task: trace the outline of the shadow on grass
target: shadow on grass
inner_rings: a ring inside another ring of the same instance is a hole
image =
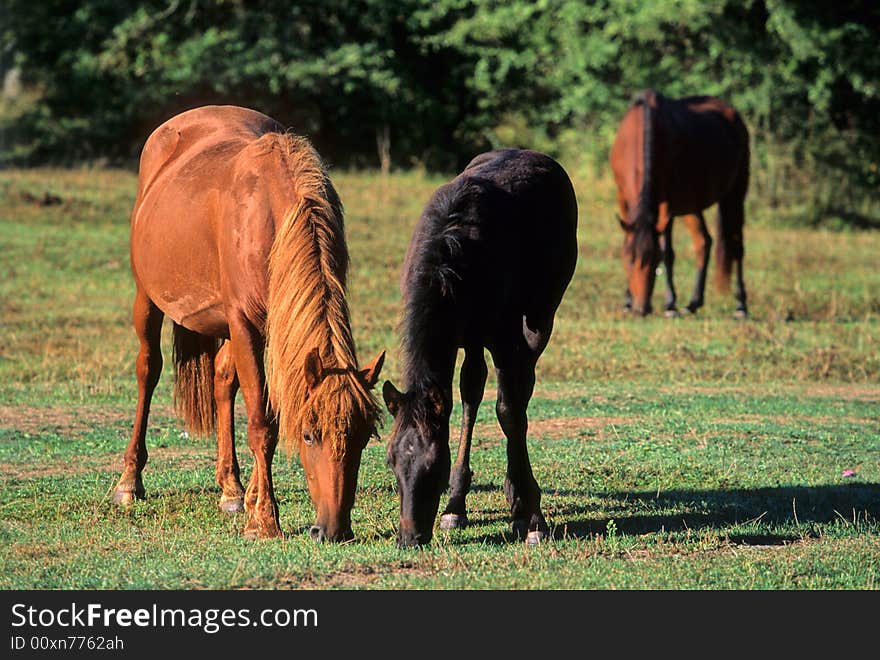
[[[563,494],[593,500],[605,500],[606,504],[616,502],[625,510],[664,512],[613,516],[617,532],[626,535],[642,535],[661,531],[672,532],[713,528],[719,531],[753,522],[765,525],[795,525],[799,527],[813,523],[828,523],[838,520],[849,522],[869,518],[880,519],[880,484],[866,483],[853,483],[817,486],[793,486],[746,489],[680,490],[660,492],[611,492],[605,493],[569,491]],[[570,506],[554,509],[550,523],[554,539],[583,538],[605,534],[610,518],[591,516],[596,505]],[[727,534],[732,543],[747,545],[781,545],[798,539],[811,530],[768,533],[731,532]],[[470,527],[491,526],[506,518],[505,513],[471,516]],[[515,541],[511,531],[483,536],[478,542],[490,545],[502,545]],[[473,490],[497,490],[487,486]]]
[[[733,489],[698,491],[684,490],[662,492],[659,496],[654,492],[625,492],[595,493],[591,496],[621,502],[631,509],[681,510],[681,513],[648,514],[613,516],[616,528],[620,534],[637,535],[664,531],[681,531],[715,528],[720,531],[725,528],[759,521],[763,524],[791,524],[828,523],[838,520],[849,522],[869,516],[875,519],[880,518],[880,484],[856,483],[843,485],[771,487],[751,489]],[[573,515],[573,519],[557,524],[554,529],[554,538],[582,538],[605,534],[609,518],[591,518],[586,507],[567,507],[556,513],[556,519]],[[799,538],[799,534],[735,534],[729,534],[731,542],[758,545],[781,544]]]

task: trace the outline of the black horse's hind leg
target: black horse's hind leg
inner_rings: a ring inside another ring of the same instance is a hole
[[[685,216],[684,220],[690,232],[695,253],[697,266],[697,272],[695,284],[691,299],[687,306],[688,312],[695,313],[704,303],[704,296],[706,279],[713,241],[707,229],[703,214],[699,213]]]
[[[467,524],[466,505],[465,500],[470,488],[472,475],[469,463],[471,443],[474,425],[478,409],[483,397],[487,373],[487,369],[482,346],[467,347],[460,375],[460,388],[463,412],[459,448],[456,462],[453,467],[450,482],[450,494],[448,503],[440,519],[440,529],[464,528]]]
[[[495,360],[498,385],[496,413],[507,442],[507,473],[504,485],[504,491],[510,508],[512,528],[515,534],[530,544],[539,543],[549,535],[549,529],[540,509],[541,492],[532,472],[527,447],[527,430],[528,426],[527,409],[535,384],[535,365],[538,357],[520,339],[517,345],[508,347],[493,354]]]
[[[143,290],[138,286],[133,307],[133,325],[140,342],[140,347],[136,362],[136,374],[138,386],[138,400],[131,439],[124,455],[123,464],[123,472],[113,494],[113,500],[119,504],[126,504],[145,497],[145,490],[142,480],[142,471],[146,464],[148,455],[145,440],[152,395],[159,379],[163,363],[160,346],[161,330],[164,314],[149,298]]]
[[[675,256],[672,233],[673,218],[670,217],[666,227],[660,237],[660,243],[662,254],[667,290],[665,309],[665,316],[670,317],[679,316],[676,305],[677,297],[674,285],[673,276]]]

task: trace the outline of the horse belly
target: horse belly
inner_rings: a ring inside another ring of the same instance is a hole
[[[228,336],[228,326],[221,294],[221,280],[216,237],[210,219],[204,210],[211,207],[202,197],[192,197],[187,200],[181,198],[170,213],[166,205],[158,204],[149,208],[141,207],[135,215],[131,236],[131,264],[135,278],[153,302],[173,321],[193,331],[212,336]]]

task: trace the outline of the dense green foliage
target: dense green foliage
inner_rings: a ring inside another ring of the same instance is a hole
[[[812,220],[829,211],[851,220],[872,221],[880,172],[880,9],[864,2],[807,3],[782,0],[603,0],[587,3],[576,0],[349,0],[265,1],[256,9],[240,0],[190,1],[168,0],[53,2],[3,0],[0,69],[19,72],[23,86],[17,94],[5,94],[0,112],[0,163],[57,162],[108,157],[131,161],[152,128],[176,112],[207,102],[231,103],[259,108],[314,140],[323,154],[339,165],[420,165],[450,171],[489,146],[524,146],[603,162],[618,120],[633,94],[649,85],[671,96],[710,92],[727,98],[743,113],[754,134],[754,168],[763,174],[758,186],[769,203],[784,206],[797,200],[813,207]]]

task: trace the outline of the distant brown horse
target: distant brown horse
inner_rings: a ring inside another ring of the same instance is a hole
[[[716,254],[716,284],[720,290],[728,289],[732,271],[736,271],[736,317],[747,316],[746,295],[742,274],[744,205],[749,179],[749,135],[742,118],[731,106],[718,98],[703,96],[669,99],[650,89],[637,96],[623,118],[610,153],[610,162],[618,189],[619,222],[625,234],[623,259],[628,281],[625,305],[640,315],[650,313],[656,269],[663,259],[667,282],[666,315],[677,315],[676,294],[673,282],[674,252],[672,242],[672,221],[675,216],[682,216],[691,234],[697,258],[697,279],[687,311],[693,313],[703,305],[706,274],[713,241],[707,230],[702,211],[718,202],[718,224]]]
[[[363,371],[358,369],[345,294],[348,259],[341,204],[319,158],[307,140],[287,133],[275,120],[255,111],[233,106],[209,106],[182,113],[158,127],[148,139],[141,156],[138,193],[131,218],[130,255],[136,290],[132,320],[141,345],[137,360],[138,401],[132,436],[113,500],[122,504],[145,495],[141,474],[147,460],[145,437],[151,397],[161,372],[160,333],[164,315],[173,319],[176,406],[190,431],[204,435],[216,429],[218,448],[216,479],[222,489],[221,507],[226,511],[247,510],[246,536],[268,537],[281,535],[271,469],[279,434],[299,453],[318,520],[309,532],[315,539],[344,540],[352,537],[350,518],[362,450],[375,431],[381,410],[370,390],[380,374],[384,353]],[[248,420],[247,440],[255,458],[248,490],[242,490],[234,448],[233,407],[238,387],[243,391]]]

